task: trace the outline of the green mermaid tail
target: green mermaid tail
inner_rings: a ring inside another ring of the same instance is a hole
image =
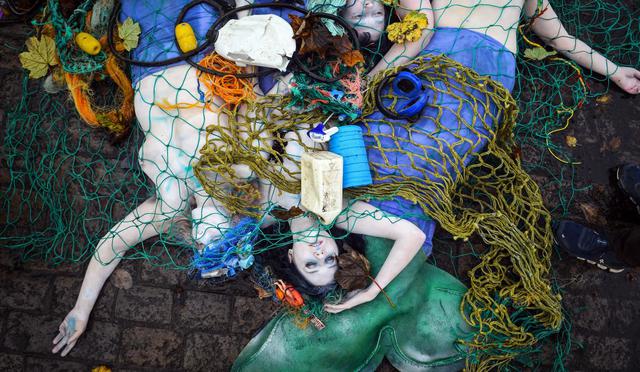
[[[234,363],[232,371],[252,371],[256,370],[275,371],[325,371],[374,370],[385,356],[397,368],[404,371],[430,371],[459,370],[464,364],[465,352],[455,341],[472,336],[472,331],[460,315],[460,302],[467,288],[451,275],[425,262],[424,256],[418,255],[402,273],[385,289],[397,307],[393,309],[381,294],[374,301],[329,317],[325,322],[326,326],[321,332],[310,326],[305,329],[298,329],[285,312],[276,316],[247,345]],[[373,272],[377,273],[393,244],[389,240],[367,237],[367,256],[371,262]]]

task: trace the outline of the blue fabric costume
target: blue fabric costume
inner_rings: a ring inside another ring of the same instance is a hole
[[[273,14],[282,18],[288,22],[292,22],[288,15],[294,15],[300,17],[304,16],[304,14],[285,8],[276,8],[267,7],[263,8],[256,8],[252,10],[252,15],[262,15]],[[266,94],[276,85],[276,78],[280,77],[283,74],[279,72],[275,72],[270,74],[262,76],[258,78],[259,86],[264,94]],[[298,6],[301,6],[294,0],[282,0],[281,3]],[[273,0],[255,0],[253,4],[262,4],[273,3]],[[259,68],[259,71],[263,71],[265,68]]]
[[[186,0],[151,0],[147,1],[131,0],[121,0],[122,5],[120,17],[120,23],[129,17],[140,24],[141,32],[138,46],[131,53],[131,58],[135,60],[150,62],[160,61],[179,56],[181,54],[175,42],[175,23],[183,7],[192,1]],[[188,11],[183,21],[189,23],[193,29],[200,46],[205,41],[207,32],[218,16],[214,8],[205,4],[199,4]],[[153,67],[131,66],[131,80],[134,87],[143,78],[155,72],[174,66],[187,63],[183,61],[166,66]],[[203,52],[190,58],[197,63],[208,51]]]
[[[466,92],[454,88],[449,94],[442,94],[448,89],[444,82],[437,81],[426,85],[434,84],[439,92],[429,92],[429,102],[418,120],[410,126],[392,124],[405,122],[387,118],[378,111],[363,119],[362,125],[370,165],[374,175],[374,184],[398,181],[409,178],[425,179],[425,173],[431,181],[440,182],[437,176],[455,174],[454,167],[460,168],[467,165],[472,159],[471,152],[476,153],[484,147],[489,134],[484,125],[493,128],[496,124],[491,116],[486,114],[482,105],[473,106],[463,98],[473,93],[472,101],[485,101],[484,94],[478,91]],[[445,55],[482,75],[489,76],[510,91],[514,88],[516,73],[516,62],[514,54],[493,38],[470,30],[454,28],[436,28],[430,42],[421,54]],[[390,200],[371,200],[370,204],[389,214],[409,220],[421,229],[427,236],[423,249],[428,256],[432,250],[432,239],[437,224],[424,213],[421,207],[401,197],[395,197]],[[474,130],[482,134],[484,138],[479,137],[464,123],[472,123]],[[443,167],[437,169],[425,159],[434,160]],[[465,157],[462,163],[454,160]],[[450,68],[446,73],[455,74]],[[490,106],[493,113],[496,107]],[[458,154],[451,154],[452,149]],[[459,120],[458,115],[464,120]]]

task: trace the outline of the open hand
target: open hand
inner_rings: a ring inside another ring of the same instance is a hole
[[[370,289],[370,287],[364,290],[353,291],[349,293],[344,301],[338,304],[324,304],[324,310],[330,313],[338,313],[348,309],[352,308],[361,304],[369,302],[373,300],[376,296],[377,292]]]
[[[84,332],[86,328],[88,318],[88,314],[86,315],[74,307],[65,318],[59,327],[59,332],[53,341],[54,346],[51,353],[57,353],[62,349],[61,355],[62,357],[66,356],[75,345],[78,339]]]
[[[640,72],[636,69],[629,67],[619,67],[617,71],[611,76],[611,80],[617,84],[621,89],[630,94],[640,94]]]

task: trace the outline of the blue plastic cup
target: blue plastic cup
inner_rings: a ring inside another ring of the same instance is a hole
[[[329,142],[329,151],[337,154],[343,156],[343,188],[363,186],[372,184],[372,179],[361,127],[353,125],[347,125],[339,128],[338,132],[332,136]]]

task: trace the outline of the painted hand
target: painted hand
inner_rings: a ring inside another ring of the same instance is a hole
[[[59,332],[53,341],[54,346],[51,353],[57,353],[62,349],[61,355],[62,357],[66,356],[75,345],[80,335],[82,335],[86,328],[88,317],[88,315],[74,308],[69,313],[65,318],[59,327]]]
[[[365,303],[372,301],[377,295],[377,291],[374,291],[369,289],[363,290],[353,291],[349,293],[344,301],[338,304],[324,304],[324,310],[330,313],[338,313],[343,311]]]
[[[621,67],[611,76],[611,80],[617,84],[621,89],[630,94],[640,94],[640,72],[636,69],[629,67]]]

